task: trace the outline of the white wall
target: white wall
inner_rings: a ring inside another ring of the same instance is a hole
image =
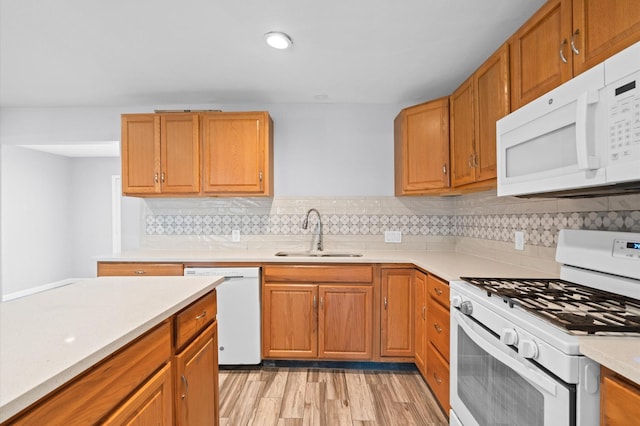
[[[72,222],[68,213],[68,207],[71,202],[71,161],[67,158],[12,146],[2,146],[1,170],[1,210],[0,214],[2,255],[2,294],[6,294],[68,278],[72,263]]]

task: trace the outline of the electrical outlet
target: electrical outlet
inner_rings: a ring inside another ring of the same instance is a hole
[[[401,231],[385,231],[384,235],[384,239],[385,243],[401,243],[402,241],[402,235]]]
[[[524,232],[522,231],[515,231],[514,235],[515,247],[516,250],[524,250]]]
[[[240,231],[239,229],[236,229],[232,230],[232,241],[235,242],[239,242],[240,240]]]

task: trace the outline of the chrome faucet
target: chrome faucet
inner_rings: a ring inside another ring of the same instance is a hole
[[[318,218],[318,224],[317,228],[318,232],[317,251],[323,251],[323,227],[319,211],[314,208],[310,208],[307,213],[302,225],[302,229],[308,229],[309,216],[313,212],[315,212]],[[313,245],[313,239],[312,241],[312,247]]]

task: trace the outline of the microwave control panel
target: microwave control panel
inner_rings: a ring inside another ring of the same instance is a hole
[[[607,86],[609,110],[609,163],[613,164],[640,160],[640,72],[636,72],[631,75],[613,84]]]

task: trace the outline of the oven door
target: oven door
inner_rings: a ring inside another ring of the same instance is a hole
[[[575,388],[555,378],[522,357],[513,349],[501,343],[495,335],[456,309],[451,310],[451,389],[450,393],[451,405],[451,424],[459,423],[464,426],[515,425],[530,426],[575,425]]]

